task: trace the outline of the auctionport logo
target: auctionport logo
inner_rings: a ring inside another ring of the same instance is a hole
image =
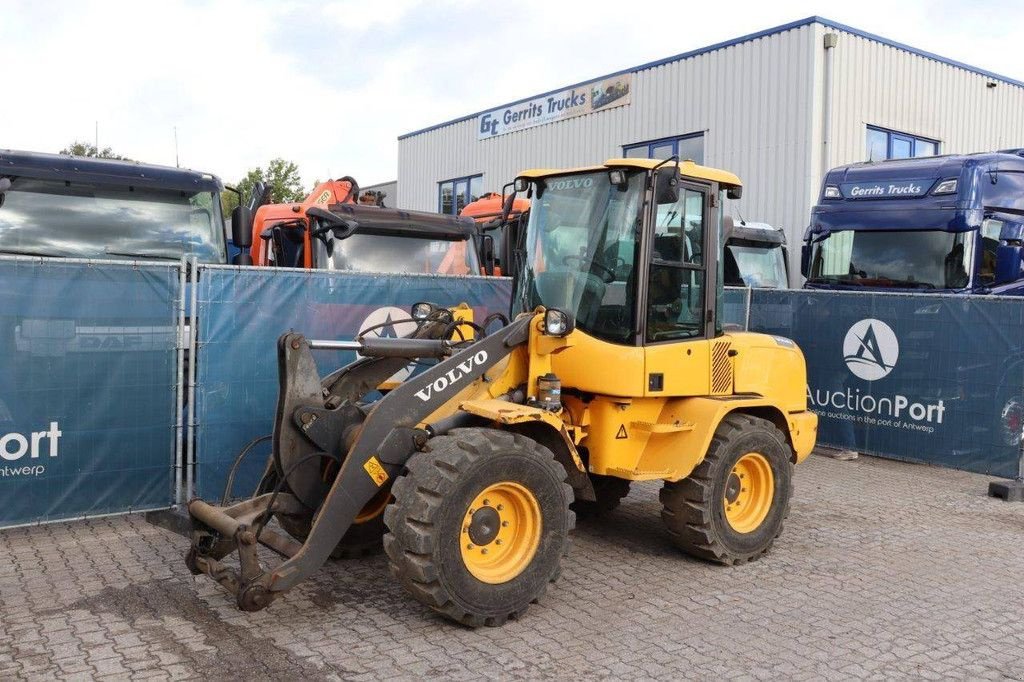
[[[935,433],[935,425],[943,424],[946,407],[942,398],[934,402],[923,401],[901,394],[880,394],[869,388],[863,390],[853,385],[847,385],[841,391],[824,388],[808,389],[808,404],[822,417],[874,426]],[[899,359],[899,342],[893,329],[883,321],[871,318],[858,321],[849,328],[843,343],[843,357],[846,365],[853,375],[865,381],[872,382],[890,374]]]
[[[51,421],[48,430],[23,433],[13,432],[0,435],[0,478],[20,476],[39,476],[45,473],[46,467],[39,460],[45,461],[44,454],[50,458],[57,458],[59,453],[59,440],[62,435],[58,422]]]
[[[895,366],[899,356],[899,342],[892,328],[881,320],[870,318],[855,323],[846,334],[843,345],[844,360],[849,370],[857,377],[867,381],[873,381],[887,376]]]

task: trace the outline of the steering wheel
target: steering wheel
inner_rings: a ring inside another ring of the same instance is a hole
[[[563,264],[570,266],[572,261],[578,261],[581,265],[595,267],[602,272],[599,276],[605,284],[612,283],[615,279],[615,270],[603,264],[593,260],[589,260],[579,256],[570,255],[563,257]]]

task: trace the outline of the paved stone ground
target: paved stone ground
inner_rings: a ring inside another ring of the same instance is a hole
[[[191,578],[180,559],[187,542],[134,516],[0,532],[0,679],[109,678],[445,679],[584,678],[962,678],[1021,679],[1024,672],[1024,507],[986,498],[986,477],[867,458],[845,463],[814,457],[797,469],[795,502],[784,535],[768,558],[740,568],[725,568],[690,560],[671,547],[659,521],[656,485],[638,485],[618,512],[601,522],[581,522],[559,584],[521,620],[496,629],[469,630],[451,625],[407,597],[388,576],[382,558],[332,564],[261,614],[242,614],[211,580]]]

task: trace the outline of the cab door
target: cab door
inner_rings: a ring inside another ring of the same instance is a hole
[[[647,268],[641,329],[645,358],[646,385],[644,395],[649,397],[706,395],[710,393],[710,344],[707,331],[714,328],[714,309],[715,269],[715,242],[709,226],[716,224],[712,221],[711,190],[709,186],[685,182],[680,184],[678,200],[670,204],[655,204],[651,209],[647,257]]]

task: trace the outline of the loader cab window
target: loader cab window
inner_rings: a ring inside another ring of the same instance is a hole
[[[653,342],[699,337],[703,334],[704,318],[705,259],[703,253],[705,192],[693,187],[683,186],[679,193],[679,200],[672,204],[658,204],[655,212],[647,297],[646,341]]]
[[[637,254],[636,245],[644,187],[644,173],[632,172],[623,186],[611,185],[607,171],[544,178],[538,181],[525,232],[517,249],[525,262],[514,293],[513,309],[527,312],[539,305],[558,308],[573,314],[580,329],[600,339],[617,343],[630,343],[634,339],[636,299],[635,273]]]

